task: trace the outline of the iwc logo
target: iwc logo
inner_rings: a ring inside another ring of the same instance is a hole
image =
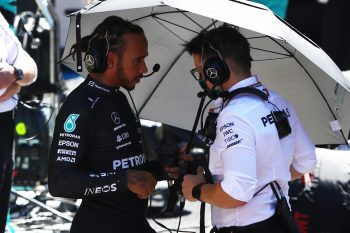
[[[217,78],[218,74],[217,69],[213,68],[208,68],[207,70],[206,68],[206,73],[207,77],[211,78],[209,79],[213,79]]]
[[[70,114],[66,120],[64,124],[64,128],[65,132],[69,133],[73,132],[76,128],[76,126],[75,122],[79,116],[79,114]]]

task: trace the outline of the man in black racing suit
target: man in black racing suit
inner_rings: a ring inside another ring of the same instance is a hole
[[[82,39],[82,49],[86,51],[85,64],[89,72],[88,78],[67,97],[58,114],[49,158],[49,190],[51,195],[69,198],[81,198],[82,202],[74,218],[71,228],[71,232],[85,232],[151,233],[155,232],[149,225],[145,217],[148,196],[153,192],[156,184],[156,178],[160,173],[160,168],[146,161],[142,145],[142,134],[139,119],[134,115],[126,97],[119,89],[119,86],[131,91],[147,71],[144,59],[148,54],[146,37],[140,27],[115,16],[111,16],[98,25],[91,35]]]

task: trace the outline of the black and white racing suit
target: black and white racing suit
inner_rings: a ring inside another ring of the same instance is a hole
[[[134,115],[124,94],[119,90],[102,84],[88,77],[84,82],[71,93],[63,104],[58,114],[49,157],[49,191],[54,196],[82,199],[82,202],[76,214],[70,232],[112,232],[145,233],[154,232],[145,218],[147,207],[147,200],[141,199],[127,189],[126,178],[126,169],[146,169],[147,165],[146,159],[142,149],[141,128],[139,120]]]

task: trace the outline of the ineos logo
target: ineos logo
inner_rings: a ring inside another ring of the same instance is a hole
[[[209,79],[214,79],[218,77],[218,74],[217,69],[213,68],[208,68],[207,70],[206,68],[206,73],[207,77],[211,78]]]
[[[85,61],[86,65],[90,66],[90,67],[94,65],[94,59],[92,55],[88,54],[87,54],[85,58]]]

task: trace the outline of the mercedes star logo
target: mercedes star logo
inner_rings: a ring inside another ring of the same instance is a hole
[[[94,59],[92,55],[88,54],[87,54],[85,58],[85,61],[86,65],[90,66],[90,67],[94,65]]]
[[[208,68],[206,71],[207,77],[211,78],[209,79],[213,79],[217,78],[218,74],[217,69],[213,68]]]
[[[117,125],[120,124],[120,117],[118,113],[114,112],[111,114],[111,118],[113,122]]]

